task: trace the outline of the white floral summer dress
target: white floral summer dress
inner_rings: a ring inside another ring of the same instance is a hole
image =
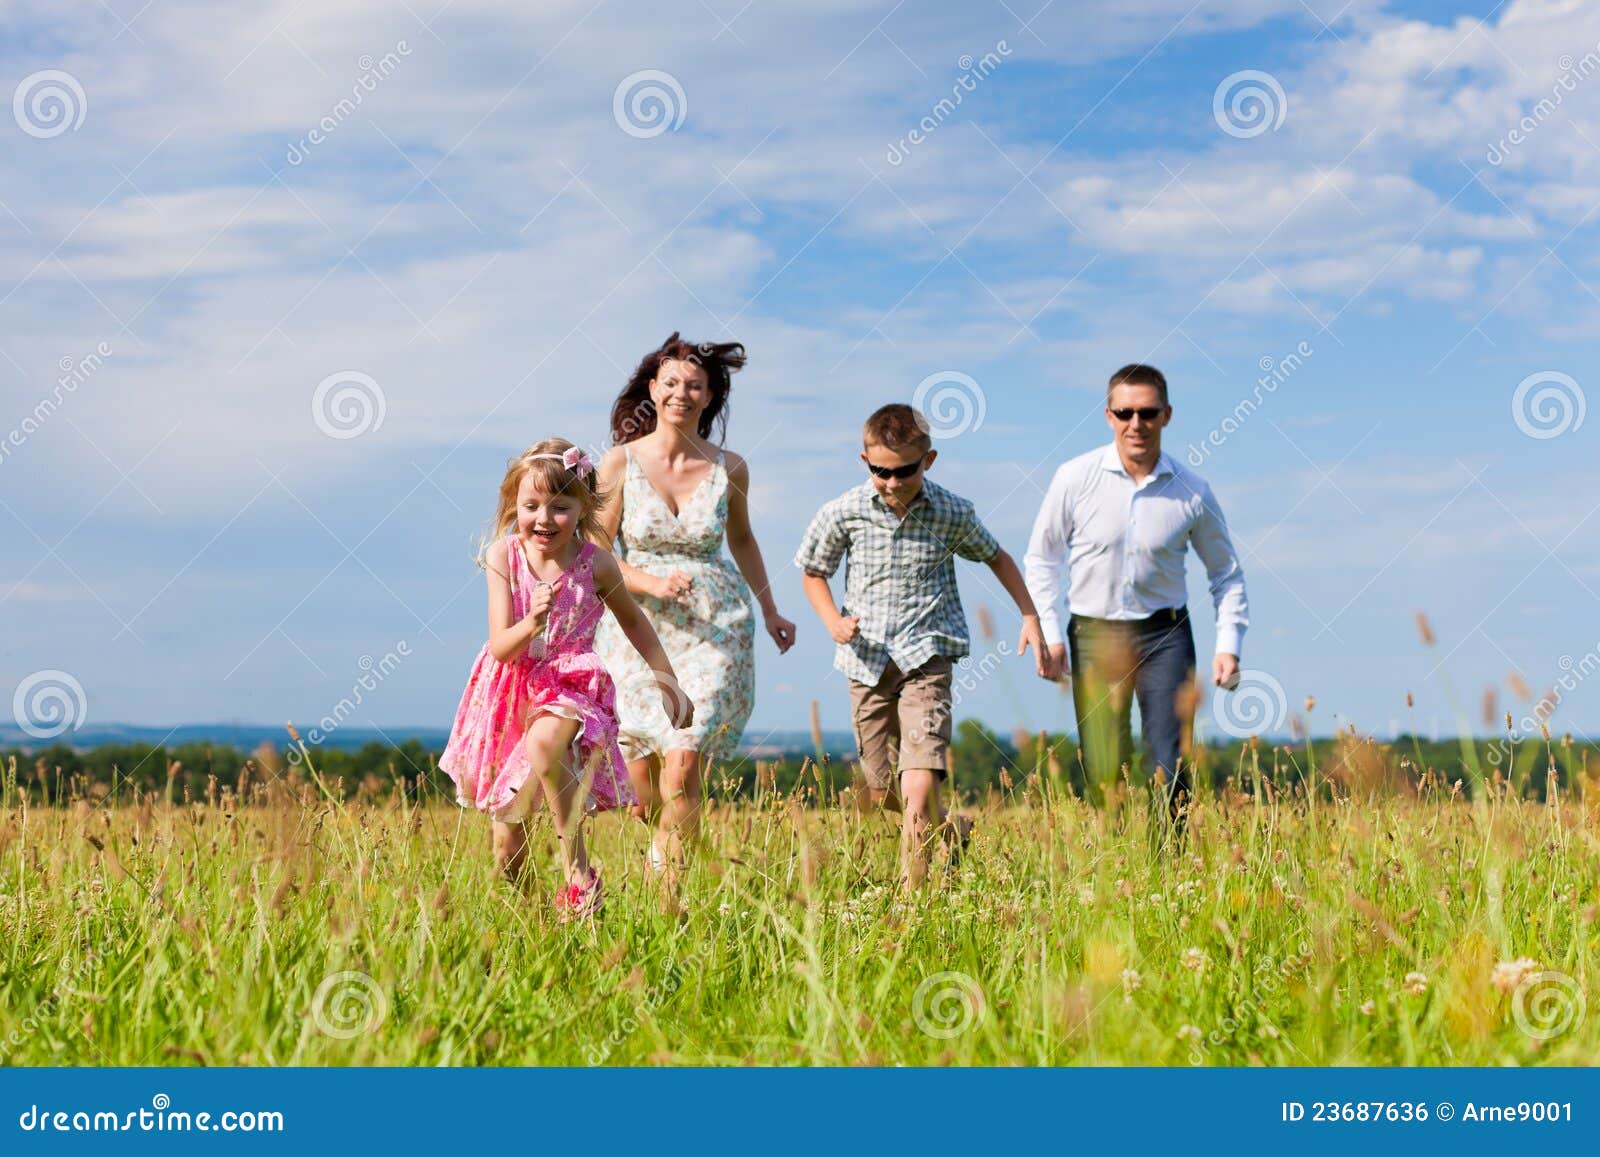
[[[618,538],[622,556],[630,565],[660,577],[681,570],[694,580],[683,601],[634,596],[659,636],[683,691],[695,708],[692,728],[673,730],[662,706],[660,689],[651,670],[621,631],[613,615],[606,614],[597,631],[595,646],[615,681],[623,754],[630,761],[676,749],[699,749],[703,759],[727,759],[735,753],[754,703],[754,622],[748,586],[730,559],[722,554],[728,505],[728,478],[721,450],[705,480],[674,516],[627,447],[622,519]]]

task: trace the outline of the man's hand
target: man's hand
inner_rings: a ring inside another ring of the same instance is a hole
[[[847,644],[853,640],[859,632],[859,616],[840,616],[835,618],[829,626],[829,634],[837,644]]]
[[[1238,685],[1240,674],[1238,657],[1232,653],[1218,652],[1214,657],[1212,667],[1212,683],[1226,690],[1232,690]]]
[[[1046,660],[1040,677],[1053,681],[1060,681],[1070,679],[1069,660],[1065,644],[1050,644],[1045,651]]]
[[[1042,678],[1048,678],[1049,654],[1044,643],[1037,615],[1023,615],[1017,648],[1019,656],[1031,648],[1035,656],[1037,673]]]

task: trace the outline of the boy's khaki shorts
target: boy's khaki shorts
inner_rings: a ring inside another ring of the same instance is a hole
[[[862,770],[871,790],[889,789],[896,771],[910,769],[932,770],[945,779],[951,732],[952,661],[947,657],[937,656],[906,674],[890,660],[876,685],[849,680],[853,724]]]

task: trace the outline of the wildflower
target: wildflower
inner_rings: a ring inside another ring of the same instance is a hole
[[[1375,1015],[1376,1009],[1376,1004],[1374,1000],[1368,999],[1360,1005],[1359,1010],[1362,1014],[1369,1017]]]
[[[1203,951],[1197,947],[1192,946],[1184,950],[1181,959],[1182,966],[1192,972],[1199,973],[1206,967],[1207,959]]]
[[[1540,968],[1538,962],[1529,958],[1522,957],[1511,961],[1497,964],[1491,979],[1494,987],[1503,992],[1513,992],[1524,983],[1536,976]]]
[[[1126,968],[1121,971],[1121,980],[1126,1000],[1131,998],[1133,993],[1142,987],[1142,976],[1136,969]]]
[[[1194,1042],[1200,1042],[1203,1038],[1203,1033],[1198,1027],[1192,1024],[1184,1024],[1177,1032],[1178,1039]]]
[[[1424,994],[1427,990],[1428,983],[1424,973],[1413,971],[1407,973],[1403,981],[1403,989],[1408,995],[1419,996]]]

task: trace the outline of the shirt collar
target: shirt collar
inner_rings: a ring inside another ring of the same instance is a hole
[[[1101,465],[1102,469],[1113,471],[1130,478],[1123,465],[1115,443],[1108,443],[1102,454]],[[1163,450],[1159,455],[1157,463],[1148,478],[1152,479],[1176,473],[1174,463],[1167,452]]]
[[[935,500],[936,485],[924,477],[920,490],[908,509],[908,513],[925,503],[932,504]],[[870,479],[864,485],[864,491],[867,499],[874,509],[891,514],[895,513],[888,505]]]

